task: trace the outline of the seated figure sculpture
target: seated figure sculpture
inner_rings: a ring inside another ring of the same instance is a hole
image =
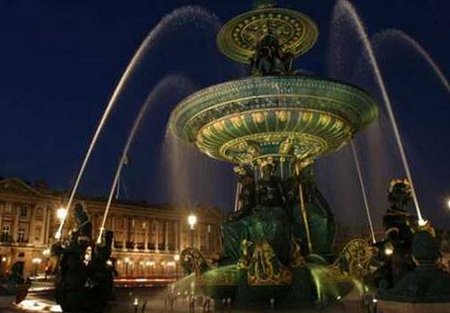
[[[246,216],[250,214],[253,206],[255,202],[255,188],[254,177],[252,172],[250,168],[245,166],[238,166],[233,169],[238,176],[238,182],[241,186],[239,195],[238,196],[238,201],[239,199],[237,210],[236,212],[232,212],[227,215],[227,221],[234,221]]]
[[[255,247],[256,243],[262,239],[267,240],[282,263],[288,265],[290,261],[290,251],[295,248],[291,247],[292,243],[291,238],[297,238],[302,245],[301,249],[303,253],[307,252],[311,253],[306,246],[307,240],[305,233],[305,224],[301,212],[299,194],[299,184],[302,184],[304,201],[313,244],[313,253],[324,255],[330,252],[331,246],[335,231],[333,216],[325,200],[318,189],[314,181],[312,164],[308,164],[304,167],[299,175],[290,175],[283,180],[277,175],[277,164],[273,158],[269,157],[260,162],[259,167],[255,170],[260,171],[260,177],[255,184],[253,172],[248,168],[234,170],[239,175],[238,180],[243,185],[239,197],[241,205],[240,211],[230,213],[226,221],[222,226],[222,232],[224,249],[221,264],[229,264],[238,262],[242,257],[241,242],[245,240],[253,243],[251,250]]]
[[[65,242],[58,242],[52,246],[52,254],[58,258],[58,266],[56,272],[55,287],[55,295],[57,303],[60,305],[64,312],[93,312],[98,313],[103,312],[106,302],[111,295],[113,284],[113,276],[114,270],[111,265],[110,260],[113,233],[105,230],[102,242],[94,246],[92,240],[92,226],[88,214],[80,204],[76,204],[73,211],[73,215],[75,227],[69,232],[69,239]]]
[[[262,37],[257,46],[255,54],[251,60],[250,64],[251,74],[254,75],[288,75],[292,74],[291,68],[293,55],[288,52],[283,51],[279,43],[277,36],[273,34],[269,31],[269,33]]]
[[[380,265],[374,275],[375,285],[380,289],[386,289],[390,288],[404,276],[415,268],[411,252],[411,246],[414,235],[418,229],[418,225],[417,218],[406,210],[411,201],[411,188],[409,182],[406,180],[393,179],[390,184],[388,195],[389,206],[383,218],[383,225],[385,233],[385,239],[375,245],[377,252],[377,257]]]
[[[244,239],[255,243],[264,239],[268,241],[279,257],[287,262],[289,258],[288,240],[289,236],[289,227],[285,227],[288,223],[289,219],[285,207],[285,198],[281,181],[275,174],[275,165],[273,159],[269,159],[261,163],[261,177],[255,185],[255,187],[251,186],[245,188],[254,188],[256,191],[248,191],[249,195],[255,193],[255,199],[251,206],[246,209],[246,214],[237,219],[230,219],[222,225],[222,232],[224,248],[224,256],[221,263],[237,263],[241,257],[241,243]]]

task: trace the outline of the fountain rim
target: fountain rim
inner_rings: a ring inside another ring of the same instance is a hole
[[[300,75],[278,76],[251,76],[224,82],[206,87],[196,91],[179,102],[175,108],[171,113],[168,122],[170,132],[176,137],[184,141],[191,142],[183,130],[177,128],[177,115],[187,107],[193,106],[192,102],[194,102],[196,98],[220,89],[227,90],[227,86],[232,86],[240,82],[264,80],[282,82],[282,80],[290,80],[290,79],[310,83],[319,82],[317,83],[333,84],[327,87],[327,89],[332,89],[331,86],[333,86],[343,92],[350,90],[350,93],[354,96],[360,96],[366,98],[367,102],[369,102],[372,110],[373,110],[372,115],[365,123],[362,123],[359,129],[363,129],[376,119],[378,117],[379,111],[377,103],[370,93],[361,87],[354,84],[331,78],[323,77],[316,75],[312,75],[298,74]],[[279,94],[279,96],[285,96],[285,94]],[[262,93],[258,96],[264,96]],[[277,96],[277,94],[273,94],[272,96]]]

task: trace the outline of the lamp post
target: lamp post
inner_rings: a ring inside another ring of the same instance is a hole
[[[179,254],[175,254],[173,258],[175,263],[175,278],[178,279],[178,263],[180,260],[180,256]]]
[[[62,224],[66,218],[67,214],[67,209],[63,207],[57,208],[56,215],[58,219],[60,224]],[[55,235],[55,239],[60,240],[62,235],[61,230],[60,232],[59,228]]]
[[[36,281],[37,279],[37,268],[40,263],[41,265],[42,259],[40,258],[35,258],[31,260],[33,261],[32,262],[34,265],[34,275]]]
[[[190,232],[191,242],[190,244],[193,249],[194,246],[194,233],[195,227],[197,223],[197,216],[194,214],[190,214],[187,221],[190,227]]]

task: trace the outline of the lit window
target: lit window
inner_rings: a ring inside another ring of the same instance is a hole
[[[24,242],[26,241],[25,236],[25,228],[21,227],[20,227],[18,231],[18,242]]]
[[[3,235],[10,235],[10,225],[3,225],[2,232]]]
[[[26,207],[20,207],[20,216],[23,217],[27,217],[27,215],[28,211]]]
[[[12,238],[11,237],[11,225],[9,224],[4,224],[2,228],[2,231],[0,240],[3,242],[11,242]]]

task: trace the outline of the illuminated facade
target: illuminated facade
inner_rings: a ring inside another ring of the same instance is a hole
[[[218,208],[197,208],[193,211],[197,216],[197,222],[193,231],[186,220],[192,211],[185,209],[177,209],[167,206],[154,206],[147,204],[142,204],[119,202],[112,205],[105,228],[114,231],[114,241],[113,256],[116,260],[116,266],[120,277],[173,277],[181,273],[178,256],[179,252],[192,244],[210,258],[216,257],[221,252],[220,225],[223,215]],[[53,192],[41,187],[32,186],[16,178],[9,178],[0,181],[0,270],[3,275],[16,262],[25,262],[25,275],[42,274],[47,266],[52,267],[46,251],[54,241],[53,236],[59,225],[57,210],[65,205],[64,193]],[[97,236],[106,203],[104,199],[87,198],[77,199],[89,213],[93,229],[93,239]],[[71,229],[72,219],[70,212],[65,232]]]

